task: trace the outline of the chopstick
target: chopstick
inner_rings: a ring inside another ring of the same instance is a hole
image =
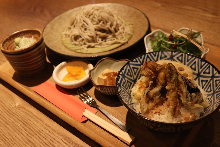
[[[42,106],[53,113],[57,115],[62,119],[73,126],[74,128],[74,124],[72,124],[71,118],[63,114],[65,113],[51,103],[47,103],[47,100],[40,98],[41,96],[30,90],[29,90],[22,85],[18,83],[15,81],[4,72],[0,71],[0,79],[4,80],[6,82],[30,98],[35,101]],[[127,144],[130,145],[134,139],[134,137],[128,134],[128,133],[121,130],[115,126],[112,125],[91,112],[87,110],[84,110],[86,111],[82,114],[86,117],[104,129],[111,133],[117,137],[122,141]],[[92,133],[91,131],[90,133]]]
[[[51,103],[48,103],[48,101],[30,89],[31,88],[26,87],[19,83],[13,80],[11,76],[10,76],[6,73],[2,71],[0,71],[0,79],[1,79],[9,84],[22,93],[27,96],[31,99],[36,102],[43,107],[54,114],[58,117],[72,126],[81,132],[85,135],[91,138],[95,141],[99,143],[103,146],[109,146],[114,147],[114,144],[113,144],[107,140],[103,140],[103,138],[104,137],[100,136],[93,131],[85,128],[82,128],[83,126],[72,118],[71,116],[67,115],[66,114],[66,113]]]
[[[85,109],[84,113],[82,114],[90,120],[92,121],[101,127],[117,137],[122,141],[127,144],[129,145],[134,141],[134,137],[128,134],[127,132],[123,131],[117,127],[109,123],[93,113],[86,109]]]

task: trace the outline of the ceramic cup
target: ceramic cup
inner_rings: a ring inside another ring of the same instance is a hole
[[[25,30],[19,31],[12,34],[3,41],[1,45],[1,50],[3,54],[17,73],[20,75],[24,75],[26,76],[36,74],[41,72],[44,68],[47,62],[46,61],[45,45],[43,39],[41,31],[37,29],[27,29]],[[16,45],[14,40],[18,37],[32,37],[36,40],[31,46],[24,48],[19,49],[15,49]]]

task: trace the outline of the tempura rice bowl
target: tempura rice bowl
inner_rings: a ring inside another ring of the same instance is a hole
[[[171,52],[162,51],[158,52],[153,52],[145,54],[134,59],[130,61],[120,70],[116,80],[116,84],[118,92],[118,95],[121,101],[132,114],[142,123],[149,128],[157,131],[168,132],[175,132],[185,130],[191,128],[201,121],[207,118],[216,111],[219,106],[220,102],[220,96],[219,92],[220,88],[220,74],[219,70],[213,65],[207,61],[203,59],[198,58],[192,55],[178,52]],[[198,84],[207,94],[207,98],[209,105],[204,111],[204,112],[199,119],[192,121],[185,122],[181,123],[168,123],[156,121],[147,118],[141,114],[136,112],[133,105],[131,101],[131,90],[135,83],[140,77],[140,69],[142,64],[146,61],[157,61],[159,60],[170,60],[179,62],[190,67],[193,71],[194,79]]]

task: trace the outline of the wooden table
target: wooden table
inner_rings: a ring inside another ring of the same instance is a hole
[[[215,65],[220,70],[220,8],[220,3],[218,0],[204,1],[195,0],[189,1],[176,1],[156,0],[158,1],[148,0],[144,1],[138,0],[122,0],[124,1],[115,0],[111,1],[107,0],[100,0],[94,1],[90,0],[84,1],[62,0],[51,1],[31,0],[27,1],[23,0],[2,0],[0,4],[0,34],[0,41],[12,32],[26,28],[38,28],[42,30],[48,22],[56,16],[65,11],[72,8],[91,3],[114,2],[129,5],[137,8],[144,12],[148,17],[150,21],[152,30],[158,29],[158,28],[168,32],[173,29],[177,29],[181,27],[186,27],[201,31],[205,41],[205,45],[211,48],[206,58],[206,59]],[[0,134],[0,146],[99,146],[99,144],[94,141],[48,111],[44,108],[9,85],[5,81],[0,80]],[[173,139],[169,139],[175,135],[152,132],[146,129],[142,129],[147,132],[144,133],[146,140],[138,140],[143,143],[136,144],[136,146],[144,145],[153,146],[159,145],[172,146],[176,146],[180,144],[184,146],[193,145],[197,145],[206,146],[211,145],[215,146],[220,145],[220,114],[218,113],[208,121],[201,124],[197,127],[190,131],[179,134]],[[6,60],[1,52],[0,57],[0,65],[6,62]],[[122,107],[117,99],[114,104],[119,106],[115,107]],[[138,136],[138,132],[132,132],[134,136]],[[140,127],[136,126],[136,129],[142,130]],[[132,114],[128,113],[127,117]]]

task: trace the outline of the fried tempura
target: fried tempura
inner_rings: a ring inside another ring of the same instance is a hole
[[[184,122],[194,120],[198,118],[205,108],[203,95],[198,87],[193,80],[188,79],[178,71],[172,63],[168,63],[160,65],[153,61],[147,61],[142,65],[140,75],[141,73],[141,78],[137,81],[132,89],[131,95],[135,108],[138,112],[151,119],[159,121],[170,122]]]

